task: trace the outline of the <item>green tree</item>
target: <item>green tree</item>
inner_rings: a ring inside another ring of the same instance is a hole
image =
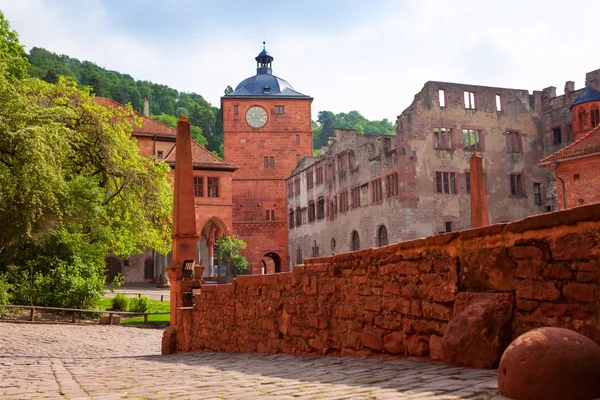
[[[100,97],[103,96],[104,91],[103,86],[101,75],[96,72],[93,72],[90,77],[89,81],[89,85],[93,94]]]
[[[52,84],[56,84],[58,82],[59,78],[59,77],[54,68],[50,68],[46,74],[42,79],[47,82]]]
[[[4,15],[0,10],[0,63],[4,65],[4,70],[8,73],[10,77],[18,79],[23,79],[27,77],[27,71],[29,63],[26,57],[24,56],[25,52],[23,47],[19,42],[17,33],[10,29],[9,22],[5,19]]]
[[[216,241],[217,248],[216,255],[219,260],[226,265],[231,267],[234,275],[245,275],[248,271],[248,260],[241,254],[241,250],[246,249],[246,242],[231,236],[223,236]]]

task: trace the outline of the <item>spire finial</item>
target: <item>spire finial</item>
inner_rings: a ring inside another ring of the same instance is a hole
[[[266,41],[263,40],[263,50],[266,50]]]

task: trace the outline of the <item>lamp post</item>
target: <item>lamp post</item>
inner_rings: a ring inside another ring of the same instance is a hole
[[[555,175],[557,179],[561,182],[562,189],[562,193],[563,209],[567,209],[566,200],[565,187],[565,183],[563,179],[559,176],[558,171],[558,167],[559,165],[556,154],[555,152],[553,161],[551,163],[551,169],[555,171]]]

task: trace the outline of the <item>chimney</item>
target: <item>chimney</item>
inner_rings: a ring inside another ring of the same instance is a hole
[[[568,81],[565,83],[565,87],[564,90],[565,94],[570,93],[568,92],[573,92],[575,89],[575,85],[574,81]]]
[[[149,102],[149,97],[148,95],[144,95],[143,104],[143,115],[147,117],[150,117]]]

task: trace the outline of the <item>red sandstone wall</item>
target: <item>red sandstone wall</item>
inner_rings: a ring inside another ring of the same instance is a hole
[[[182,316],[177,335],[179,351],[206,349],[220,351],[358,356],[390,356],[411,355],[441,358],[440,343],[449,323],[456,314],[456,300],[460,293],[504,293],[513,303],[508,316],[510,323],[509,334],[513,338],[528,330],[542,326],[564,327],[580,332],[600,343],[599,297],[600,203],[564,211],[532,217],[517,222],[458,232],[330,257],[306,260],[306,265],[294,267],[293,272],[270,275],[238,277],[232,285],[204,286],[193,310]]]
[[[559,163],[558,174],[564,181],[565,185],[565,195],[568,208],[575,207],[596,202],[600,202],[600,176],[598,172],[600,169],[600,156],[589,156],[591,157],[581,158]],[[556,183],[559,208],[563,208],[562,184],[558,179]],[[577,179],[576,174],[580,176]]]

